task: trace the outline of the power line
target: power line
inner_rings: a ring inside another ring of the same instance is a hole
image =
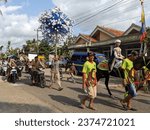
[[[130,18],[120,21],[110,23],[103,25],[106,26],[114,24],[123,22],[134,19],[142,17],[140,16],[136,16],[131,18]],[[150,13],[147,13],[146,16],[150,16]]]
[[[128,12],[133,10],[133,8],[137,8],[139,6],[136,6],[127,8],[126,9]],[[150,4],[150,3],[144,3],[147,4],[144,6],[148,6],[148,4]],[[112,15],[111,16],[111,17],[115,15],[114,14]],[[102,16],[104,14],[105,15],[103,12]],[[129,10],[130,9],[132,10]],[[108,12],[107,11],[107,13],[108,13]],[[118,15],[118,12],[117,13]],[[116,14],[116,13],[115,12],[115,14]],[[106,14],[106,16],[107,16],[107,15]],[[131,19],[132,19],[132,18],[131,17]],[[87,20],[86,19],[86,21],[87,21]],[[84,20],[84,22],[85,22],[85,21]]]
[[[87,18],[88,17],[91,15],[93,15],[93,12],[95,15],[95,12],[99,11],[101,11],[101,9],[102,8],[98,7],[99,8],[89,13],[87,13],[88,11],[87,12],[86,10],[86,15],[82,15],[77,18],[75,18],[75,22],[76,21]],[[122,6],[129,3],[130,2],[132,1],[127,1],[129,0],[125,1],[123,1],[125,2],[120,4],[124,4]],[[111,8],[110,8],[109,11],[113,9]],[[104,10],[106,7],[105,5]],[[135,0],[131,0],[133,1]],[[88,10],[90,11],[92,10]],[[99,13],[101,12],[97,12]],[[106,3],[105,2],[105,4],[106,4]],[[120,7],[121,7],[121,6],[120,5]],[[107,11],[108,13],[108,10]]]
[[[103,14],[101,16],[103,19],[107,19],[107,17],[108,17],[108,19],[111,19],[111,18],[113,19],[113,18],[116,18],[115,16],[117,15],[117,16],[121,16],[122,17],[120,13],[122,13],[122,12],[119,12],[117,11],[117,12],[115,11],[113,14],[111,14],[111,16],[109,14],[107,15],[108,12],[106,14]],[[138,6],[131,7],[127,8],[124,10],[124,13],[125,11],[128,11],[128,14],[130,11],[133,11],[133,9],[135,9],[138,8]],[[144,7],[149,6],[150,2],[149,3],[146,3],[146,6]],[[117,19],[120,17],[117,17]],[[88,20],[87,22],[89,22]],[[107,16],[105,17],[105,16]],[[131,9],[131,10],[130,9]],[[131,13],[130,14],[131,14]],[[108,16],[109,16],[109,17]]]
[[[95,8],[91,8],[87,10],[85,11],[87,12],[81,13],[83,14],[79,16],[79,15],[72,16],[72,18],[77,18],[74,20],[79,20],[79,19],[90,15],[90,13],[92,13],[94,12],[94,14],[97,10],[98,12],[101,8],[99,7],[103,7],[105,5],[104,9],[106,6],[108,2],[109,5],[110,1],[109,1],[103,4],[98,4],[100,5],[93,7]],[[89,14],[89,10],[90,12]],[[91,11],[91,10],[92,10],[93,11]]]
[[[91,16],[86,18],[83,20],[74,25],[75,26],[76,26],[92,18],[93,17],[97,16],[98,14],[103,12],[115,6],[124,1],[125,0],[122,0],[118,2],[102,10]]]

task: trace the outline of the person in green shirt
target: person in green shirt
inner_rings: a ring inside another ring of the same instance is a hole
[[[128,110],[136,110],[131,107],[131,99],[136,96],[137,96],[135,85],[134,83],[136,72],[133,67],[133,61],[136,60],[137,56],[138,58],[138,52],[134,51],[132,51],[130,55],[125,59],[124,60],[121,67],[124,71],[124,80],[123,80],[126,91],[129,94],[122,100],[120,100],[121,103],[124,108]],[[127,102],[127,107],[126,105]]]
[[[87,94],[86,97],[81,100],[81,107],[84,108],[85,108],[85,104],[86,100],[90,100],[89,104],[89,108],[93,110],[95,110],[94,105],[93,107],[95,97],[96,97],[97,92],[97,88],[96,86],[97,82],[96,75],[96,63],[94,62],[94,58],[95,54],[93,52],[89,52],[88,55],[88,60],[84,63],[82,72],[83,74],[83,82],[82,86],[84,90],[84,92],[88,93]]]

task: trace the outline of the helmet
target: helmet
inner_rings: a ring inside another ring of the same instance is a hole
[[[121,40],[118,39],[114,42],[117,43],[121,43]]]

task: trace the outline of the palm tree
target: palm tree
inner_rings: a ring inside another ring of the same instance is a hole
[[[10,50],[11,41],[8,41],[7,46],[7,52],[11,51]]]
[[[7,2],[7,0],[0,0],[1,1]]]
[[[0,46],[0,50],[1,52],[4,46]]]
[[[7,0],[0,0],[0,2],[4,1],[6,4]],[[1,9],[0,11],[0,15],[3,15]]]

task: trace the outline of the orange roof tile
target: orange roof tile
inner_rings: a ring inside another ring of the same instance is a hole
[[[84,38],[85,36],[85,38],[93,43],[97,42],[97,40],[88,35],[82,34],[81,34]]]
[[[124,31],[117,30],[112,28],[105,27],[101,27],[101,28],[110,33],[111,33],[116,36],[122,36],[124,32]]]

